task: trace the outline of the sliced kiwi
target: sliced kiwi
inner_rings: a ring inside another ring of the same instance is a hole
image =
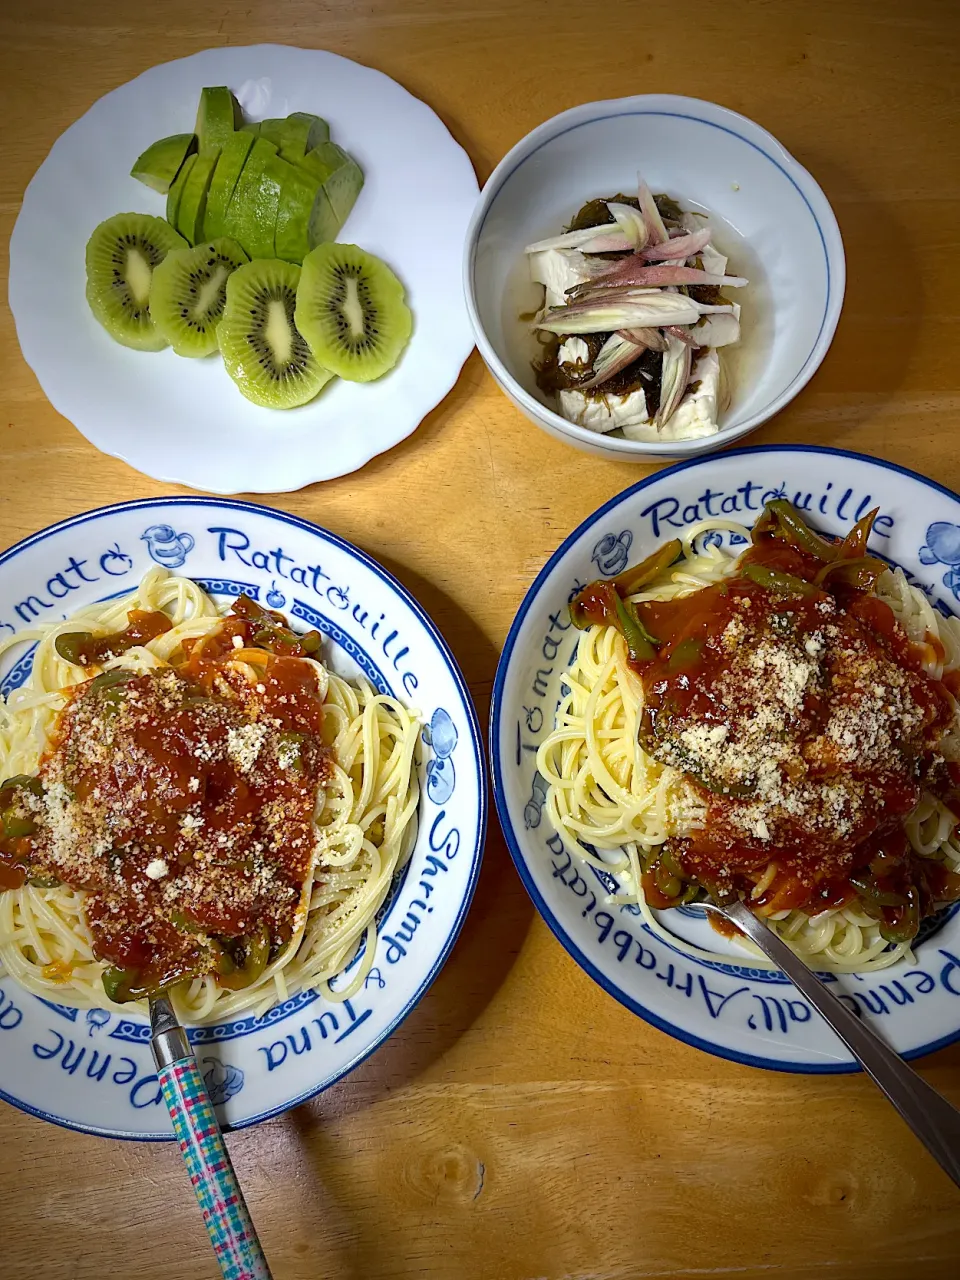
[[[208,193],[213,175],[218,163],[220,152],[198,155],[185,183],[177,212],[176,223],[177,229],[191,245],[204,240],[204,220]]]
[[[86,249],[86,298],[96,318],[119,343],[141,350],[155,351],[167,346],[167,340],[157,330],[150,315],[149,304],[153,273],[170,251],[186,247],[185,242],[165,220],[147,215],[128,213],[115,215],[100,224],[89,239]]]
[[[202,88],[195,129],[198,140],[200,155],[214,153],[221,150],[231,135],[243,122],[242,112],[236,99],[227,86],[216,86]]]
[[[259,405],[274,408],[291,408],[310,401],[333,375],[318,363],[295,324],[294,317],[301,268],[278,260],[259,260],[239,267],[228,277],[224,314],[217,330],[218,343],[228,372],[244,396]]]
[[[131,175],[152,189],[162,194],[167,194],[184,161],[196,148],[196,136],[192,134],[179,134],[158,140],[145,150],[136,161],[131,171]]]
[[[329,243],[318,246],[304,259],[294,320],[318,362],[349,381],[370,381],[381,376],[394,366],[412,331],[412,316],[404,301],[403,285],[383,262],[355,245]]]
[[[197,154],[192,154],[185,160],[167,194],[166,209],[166,218],[172,227],[176,227],[180,204],[186,183],[197,161]]]
[[[204,239],[211,240],[220,237],[225,231],[226,213],[242,171],[254,143],[254,138],[248,133],[239,130],[229,138],[220,155],[212,177],[207,197],[204,219]]]
[[[157,330],[180,356],[203,357],[219,349],[216,330],[223,316],[227,281],[231,273],[247,261],[247,256],[239,245],[226,237],[194,247],[170,252],[153,273],[150,291],[150,313]]]

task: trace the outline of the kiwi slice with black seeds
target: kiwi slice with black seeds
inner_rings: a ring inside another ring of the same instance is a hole
[[[154,273],[150,293],[150,313],[158,332],[169,342],[176,354],[187,357],[203,357],[218,350],[217,328],[223,316],[228,276],[249,259],[237,243],[225,237],[211,242],[169,253]]]
[[[274,408],[291,408],[310,401],[333,375],[319,364],[295,324],[294,317],[301,268],[279,260],[269,259],[250,262],[236,269],[227,280],[225,310],[217,331],[218,342],[228,372],[244,396],[259,405]]]
[[[115,215],[101,223],[94,231],[86,246],[86,297],[95,317],[119,343],[137,349],[157,352],[167,345],[167,339],[157,330],[150,313],[149,304],[154,270],[161,264],[170,251],[187,247],[182,237],[163,219],[143,214],[125,213]]]
[[[403,285],[384,262],[354,245],[325,243],[316,247],[304,258],[294,320],[319,363],[345,379],[363,382],[379,378],[395,365],[413,330],[411,314],[405,303]]]

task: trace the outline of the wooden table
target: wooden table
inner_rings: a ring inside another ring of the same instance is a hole
[[[719,1060],[667,1037],[622,1009],[575,966],[533,912],[493,820],[476,901],[455,951],[432,990],[394,1038],[351,1076],[309,1104],[228,1142],[278,1280],[330,1277],[752,1277],[956,1277],[960,1252],[960,1196],[865,1079],[771,1074]],[[3,104],[0,239],[7,243],[25,186],[58,134],[103,94],[153,64],[215,45],[278,41],[333,50],[385,71],[433,106],[469,152],[483,181],[505,151],[538,122],[581,101],[645,91],[696,94],[744,112],[772,131],[822,184],[840,220],[848,257],[847,300],[834,346],[810,387],[752,442],[803,441],[866,451],[960,487],[958,332],[960,189],[957,70],[960,9],[953,0],[807,0],[796,4],[741,0],[668,7],[618,0],[563,6],[544,0],[363,0],[171,0],[151,6],[72,0],[9,1],[0,14],[0,92]],[[392,569],[423,603],[453,645],[485,719],[499,649],[522,595],[546,557],[579,520],[647,470],[586,457],[538,432],[501,396],[474,353],[455,389],[410,440],[353,475],[271,501],[352,539]],[[115,1143],[68,1133],[2,1106],[0,1273],[7,1280],[198,1280],[216,1275],[213,1258],[175,1148]],[[175,492],[98,453],[48,404],[20,355],[7,307],[0,316],[0,545],[102,502]],[[924,1076],[960,1104],[960,1045],[924,1060]]]

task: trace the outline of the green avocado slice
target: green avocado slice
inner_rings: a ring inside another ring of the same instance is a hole
[[[243,124],[242,112],[238,102],[228,87],[224,86],[202,88],[195,129],[201,155],[220,151],[235,130]]]
[[[250,152],[254,145],[255,137],[248,132],[238,131],[229,138],[222,151],[211,182],[207,198],[204,225],[204,240],[214,240],[224,235],[227,210]]]
[[[268,163],[267,172],[280,183],[280,193],[275,235],[275,253],[277,258],[298,264],[313,246],[310,236],[311,227],[315,227],[326,238],[333,238],[339,228],[320,181],[302,169],[278,157]]]
[[[274,254],[274,242],[280,191],[279,182],[265,172],[268,161],[277,156],[277,148],[266,139],[256,136],[226,212],[224,234],[238,241],[251,258],[272,258]]]
[[[177,214],[177,230],[192,245],[203,241],[204,218],[208,192],[213,175],[218,163],[220,152],[206,155],[199,154],[185,183]]]
[[[341,148],[335,143],[327,142],[308,152],[299,163],[311,173],[320,178],[323,183],[334,212],[341,226],[349,214],[363,185],[363,174],[356,162]]]
[[[195,134],[177,134],[156,141],[140,155],[131,170],[131,175],[153,190],[166,195],[188,155],[196,150],[197,142]]]
[[[184,162],[180,169],[167,194],[166,209],[166,219],[171,226],[176,228],[179,209],[184,188],[197,159],[197,154],[191,154]]]

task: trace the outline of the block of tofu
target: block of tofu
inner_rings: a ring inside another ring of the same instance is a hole
[[[565,291],[589,280],[592,275],[586,257],[577,250],[547,250],[529,255],[529,268],[532,281],[545,287],[545,307],[558,307],[566,304]]]
[[[703,351],[694,363],[690,382],[699,384],[689,390],[675,412],[659,432],[652,422],[623,424],[623,433],[626,438],[646,442],[701,438],[718,432],[718,417],[721,407],[722,386],[719,354],[712,348]]]
[[[573,336],[566,339],[559,347],[557,357],[559,365],[565,366],[583,375],[590,367],[590,353],[588,344],[581,337]]]
[[[620,427],[627,435],[627,428],[647,423],[648,419],[645,393],[641,388],[624,396],[603,393],[600,387],[597,393],[591,396],[577,390],[564,390],[559,393],[561,416],[582,427],[598,433],[606,433]]]

